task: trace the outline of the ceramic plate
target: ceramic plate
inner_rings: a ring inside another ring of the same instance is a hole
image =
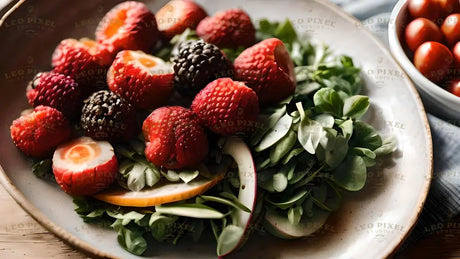
[[[247,11],[255,22],[264,17],[274,20],[290,19],[299,32],[309,34],[315,41],[327,43],[337,53],[350,55],[362,69],[362,75],[366,84],[365,93],[371,97],[371,108],[366,119],[383,134],[394,134],[399,142],[397,153],[387,160],[371,169],[365,189],[347,196],[341,209],[332,215],[321,231],[306,239],[290,241],[276,239],[266,235],[252,236],[244,247],[232,256],[240,258],[306,258],[381,258],[389,256],[401,243],[411,230],[421,210],[428,191],[432,170],[432,146],[429,128],[423,107],[415,90],[405,74],[382,45],[355,20],[328,2],[316,0],[302,1],[251,0],[243,1],[209,1],[199,1],[211,14],[220,9],[239,7]],[[25,85],[36,73],[50,68],[50,57],[56,45],[64,38],[91,37],[99,20],[117,1],[98,0],[88,1],[47,1],[29,0],[16,6],[0,27],[0,102],[2,106],[0,113],[0,161],[3,171],[0,177],[3,185],[22,207],[48,229],[73,246],[94,256],[136,258],[118,246],[115,232],[83,223],[75,212],[71,197],[62,192],[57,185],[37,179],[31,172],[31,163],[13,145],[9,135],[9,125],[27,105],[25,95]],[[146,257],[179,258],[189,257],[198,258],[215,257],[215,244],[210,241],[193,244],[185,242],[177,246],[154,244]],[[152,11],[158,10],[166,1],[146,1]]]

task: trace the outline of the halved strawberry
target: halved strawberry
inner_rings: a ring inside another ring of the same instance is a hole
[[[235,73],[235,78],[244,82],[256,92],[259,98],[259,102],[264,105],[278,102],[286,98],[294,93],[296,86],[296,82],[293,62],[290,57],[288,52],[282,41],[276,38],[271,38],[263,41],[243,51],[234,61]]]
[[[115,53],[121,50],[140,50],[147,51],[153,47],[155,43],[159,40],[160,36],[157,26],[155,16],[144,3],[133,1],[126,1],[115,6],[105,15],[98,25],[95,33],[97,41],[107,46],[110,51]]]
[[[157,108],[152,112],[143,123],[143,134],[146,141],[145,155],[147,159],[156,165],[169,169],[178,169],[197,166],[206,156],[208,152],[208,144],[207,135],[195,116],[190,110],[179,106]]]
[[[69,194],[81,196],[94,194],[108,187],[115,179],[118,169],[117,159],[114,153],[113,147],[106,141],[96,141],[88,137],[81,137],[63,144],[58,147],[54,153],[52,161],[53,165],[53,171],[57,182],[64,191]]]
[[[214,132],[222,135],[243,134],[249,133],[256,129],[256,123],[259,113],[259,106],[257,94],[242,82],[238,82],[228,78],[220,78],[210,83],[195,96],[190,109],[196,114],[202,124]]]
[[[255,35],[256,30],[247,13],[240,9],[231,9],[218,12],[213,16],[204,18],[198,25],[196,29],[197,35],[205,41],[214,44],[221,48],[230,48],[235,49],[241,46],[248,47],[256,42]]]
[[[203,9],[203,8],[191,0],[172,0],[160,9],[156,14],[156,20],[158,25],[158,29],[168,38],[171,38],[175,35],[180,34],[188,28],[195,29],[198,24],[201,20],[207,16],[207,13]]]
[[[142,109],[152,109],[166,104],[173,93],[174,87],[174,73],[171,64],[165,62],[161,59],[147,54],[141,51],[122,51],[118,53],[114,62],[110,68],[107,75],[107,82],[110,89],[118,95],[126,100],[135,107]]]
[[[85,97],[92,93],[106,86],[106,76],[108,68],[113,61],[114,55],[108,51],[105,47],[92,40],[85,38],[79,40],[73,39],[65,39],[57,46],[52,56],[52,64],[54,72],[66,75],[72,77],[79,85],[80,91],[83,97]]]
[[[24,114],[19,118],[13,121],[12,125],[10,127],[11,137],[15,145],[28,156],[37,157],[44,157],[48,155],[60,144],[70,138],[72,134],[71,127],[67,119],[61,112],[54,108],[40,105],[36,107],[33,111]]]

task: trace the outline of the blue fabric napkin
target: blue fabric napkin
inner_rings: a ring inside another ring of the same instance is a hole
[[[456,216],[460,214],[460,121],[450,120],[449,119],[443,120],[428,113],[428,117],[431,128],[433,141],[434,165],[433,178],[430,190],[424,207],[417,224],[409,237],[401,249],[405,248],[418,240],[435,232],[439,229],[439,225],[444,223]],[[387,30],[391,12],[397,0],[329,0],[341,7],[347,12],[355,16],[372,32],[388,47],[388,41]]]

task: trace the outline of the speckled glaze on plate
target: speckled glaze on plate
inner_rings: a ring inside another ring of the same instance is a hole
[[[385,48],[355,20],[330,3],[318,0],[302,1],[251,0],[241,1],[208,0],[199,2],[211,14],[220,9],[239,7],[247,11],[255,22],[264,17],[275,20],[282,20],[289,18],[300,33],[308,33],[315,41],[327,43],[338,54],[346,54],[354,58],[356,64],[362,68],[362,75],[366,84],[365,93],[371,97],[371,108],[365,118],[384,135],[394,134],[399,142],[396,153],[370,170],[366,187],[361,192],[348,194],[345,198],[341,209],[330,217],[324,228],[309,238],[298,240],[280,240],[265,234],[251,236],[244,247],[230,256],[237,258],[384,258],[392,254],[408,234],[415,223],[425,200],[432,175],[432,145],[429,127],[423,107],[413,85]],[[31,162],[14,147],[9,135],[9,125],[27,105],[25,94],[25,84],[39,71],[49,70],[51,53],[60,40],[67,38],[93,37],[94,30],[101,17],[113,6],[120,1],[95,0],[91,1],[48,1],[28,0],[19,2],[4,20],[0,28],[0,102],[2,106],[0,113],[0,161],[1,167],[0,181],[17,202],[40,223],[69,244],[94,257],[125,258],[138,258],[125,251],[117,244],[115,232],[83,223],[75,212],[71,197],[62,192],[57,185],[37,179],[31,172]],[[177,246],[153,243],[145,257],[158,258],[215,258],[215,243],[210,239],[197,243],[185,240]],[[146,1],[152,11],[158,10],[166,1]]]

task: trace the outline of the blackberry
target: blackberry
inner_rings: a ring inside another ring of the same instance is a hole
[[[175,88],[182,94],[188,96],[194,96],[209,83],[217,78],[228,77],[232,78],[234,74],[234,70],[232,64],[221,51],[218,47],[210,43],[206,43],[202,40],[196,41],[187,41],[180,44],[179,47],[178,55],[173,58],[175,78]]]
[[[103,90],[94,93],[86,99],[85,99],[80,122],[86,136],[88,136],[98,140],[104,140],[115,141],[126,140],[134,136],[136,132],[136,116],[134,108],[127,102],[111,91]]]

